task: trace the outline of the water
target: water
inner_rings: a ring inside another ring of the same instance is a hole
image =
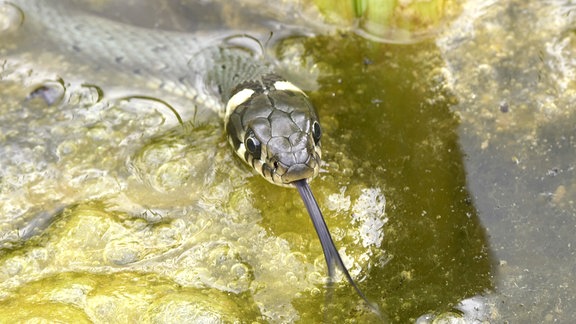
[[[323,173],[311,184],[338,247],[353,277],[391,322],[424,321],[452,319],[523,322],[566,322],[575,316],[570,307],[573,303],[574,151],[573,16],[570,3],[561,2],[467,1],[454,25],[429,40],[411,45],[376,44],[349,33],[310,36],[315,24],[274,44],[273,53],[299,81],[306,78],[323,125]],[[105,322],[150,321],[169,322],[196,321],[319,322],[323,317],[326,269],[319,242],[296,191],[270,185],[237,160],[227,144],[218,119],[203,125],[190,123],[180,126],[171,107],[184,116],[189,100],[165,91],[145,92],[145,86],[107,69],[95,72],[54,52],[24,42],[30,37],[0,26],[0,81],[1,197],[0,306],[4,320],[40,319]],[[187,31],[221,29],[223,24],[234,30],[268,30],[283,20],[269,10],[258,11],[248,2],[243,10],[215,3],[201,5],[167,1],[138,6],[98,3],[88,6],[89,11],[141,26]],[[332,322],[370,322],[376,320],[344,280],[340,280],[327,313]],[[49,107],[40,98],[24,99],[41,85],[56,89],[56,98],[64,88],[61,103]],[[49,229],[35,232],[27,225],[32,219]],[[140,98],[125,99],[126,94],[144,94],[163,101]],[[296,22],[289,10],[285,23]]]
[[[574,57],[575,4],[571,1],[470,1],[464,17],[457,22],[457,28],[438,41],[449,70],[449,82],[457,97],[458,103],[452,108],[462,121],[459,130],[461,146],[467,157],[465,164],[469,186],[482,223],[490,237],[490,246],[497,264],[494,274],[495,290],[488,297],[487,304],[499,313],[497,320],[513,322],[571,322],[576,316],[571,306],[574,302],[574,237],[571,230],[575,225],[576,208],[574,204],[574,168],[576,140],[575,116]]]

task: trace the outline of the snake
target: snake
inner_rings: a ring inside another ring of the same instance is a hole
[[[308,95],[298,87],[275,71],[273,64],[233,41],[234,37],[209,38],[199,34],[190,34],[155,29],[152,33],[149,29],[125,24],[70,8],[60,2],[49,2],[42,0],[20,0],[8,3],[21,11],[23,27],[40,32],[47,39],[70,57],[78,58],[99,68],[112,68],[122,73],[149,80],[161,80],[155,86],[175,89],[183,93],[194,102],[198,115],[215,112],[222,120],[228,141],[236,155],[262,177],[274,185],[297,189],[309,214],[321,244],[328,270],[329,285],[333,280],[336,268],[340,270],[359,296],[373,311],[378,312],[376,305],[371,303],[347,270],[332,238],[319,206],[311,190],[310,183],[319,173],[321,162],[321,143],[322,131],[318,115]]]

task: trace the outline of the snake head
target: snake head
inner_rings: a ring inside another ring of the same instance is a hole
[[[293,182],[304,179],[310,182],[319,172],[321,156],[320,141],[322,132],[316,111],[306,95],[301,89],[273,74],[269,74],[256,81],[245,82],[236,87],[227,103],[225,119],[225,126],[229,141],[240,158],[253,167],[256,172],[272,183],[283,186],[293,187]]]

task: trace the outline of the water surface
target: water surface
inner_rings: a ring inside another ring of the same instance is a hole
[[[304,23],[297,33],[278,36],[269,46],[273,56],[297,81],[306,80],[323,125],[323,173],[311,183],[339,249],[354,278],[391,322],[456,318],[496,321],[563,321],[571,318],[573,253],[570,234],[574,224],[574,149],[573,18],[570,4],[561,2],[469,1],[464,5],[462,15],[437,36],[413,45],[378,44],[349,33],[325,34]],[[200,321],[310,322],[323,319],[326,268],[319,242],[296,191],[270,185],[237,160],[226,142],[218,119],[199,125],[189,114],[190,99],[166,90],[151,90],[132,76],[84,65],[44,43],[14,28],[0,32],[1,158],[1,200],[0,305],[6,318],[104,322],[149,321],[169,322]],[[245,7],[165,1],[147,5],[99,3],[78,5],[83,10],[134,25],[195,33],[227,29],[258,33],[295,22],[288,10],[285,20],[266,10],[258,11],[248,2]],[[342,279],[326,312],[332,321],[367,322],[376,319]],[[64,90],[57,105],[48,106],[41,98],[25,99],[40,86]],[[187,120],[180,126],[171,107]],[[48,228],[36,235],[31,224]],[[125,98],[145,94],[152,98]]]

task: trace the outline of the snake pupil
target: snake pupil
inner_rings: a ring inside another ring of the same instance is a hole
[[[315,120],[312,126],[312,135],[316,145],[319,143],[322,134],[321,129],[319,123],[316,121]]]
[[[246,139],[246,148],[250,154],[252,154],[253,158],[256,159],[260,159],[261,149],[261,145],[259,141],[255,136],[254,134],[250,134]]]

